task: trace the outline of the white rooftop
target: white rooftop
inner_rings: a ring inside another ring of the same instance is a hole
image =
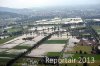
[[[44,20],[36,21],[38,25],[39,24],[57,24],[61,23],[65,24],[74,23],[78,23],[83,22],[82,18],[78,17],[79,18],[62,18],[64,19],[59,18],[55,18],[50,20],[51,21]]]
[[[100,21],[100,19],[92,19],[95,21]]]

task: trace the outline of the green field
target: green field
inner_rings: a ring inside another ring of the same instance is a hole
[[[27,46],[17,46],[12,49],[29,49],[31,47]]]
[[[8,29],[9,33],[20,31],[23,29],[21,28],[12,28]]]
[[[7,62],[8,62],[14,58],[16,57],[16,55],[4,53],[0,53],[0,66],[5,65],[3,64],[7,64]],[[7,58],[6,59],[6,57],[7,57]]]
[[[66,40],[48,40],[42,43],[46,44],[64,44],[68,41]]]
[[[89,58],[94,57],[95,60],[99,60],[100,62],[100,55],[98,54],[75,54],[74,53],[73,58],[80,59],[78,58],[82,56],[88,58],[86,57],[91,57]]]
[[[2,52],[1,54],[0,52],[0,57],[16,57],[16,55],[12,54],[7,54],[6,52]]]
[[[95,29],[100,29],[100,26],[91,26]]]
[[[91,46],[84,46],[76,45],[78,46],[74,46],[73,51],[73,52],[77,52],[75,51],[80,52],[80,50],[83,52],[85,52],[89,54],[90,54],[92,50]]]
[[[15,38],[17,36],[11,36],[13,37],[9,37],[4,39],[0,39],[0,44],[2,44],[6,42]]]
[[[96,30],[97,33],[100,32],[100,26],[92,26],[94,30]]]
[[[53,56],[51,57],[56,56],[60,56],[62,54],[59,52],[49,52],[48,51],[47,56]]]

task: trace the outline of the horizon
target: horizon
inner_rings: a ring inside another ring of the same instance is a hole
[[[91,5],[95,5],[100,4],[100,1],[98,0],[87,0],[89,1],[85,0],[73,0],[75,1],[71,0],[41,0],[43,1],[39,0],[12,0],[14,1],[10,0],[3,0],[1,1],[0,2],[0,7],[5,7],[18,9],[29,8],[42,8],[51,7],[64,6],[82,6]]]

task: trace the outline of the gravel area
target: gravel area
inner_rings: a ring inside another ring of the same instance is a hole
[[[34,57],[38,57],[46,55],[47,52],[58,52],[62,51],[63,48],[65,44],[43,44],[41,45],[37,48],[36,49],[31,51],[31,53],[26,56]]]

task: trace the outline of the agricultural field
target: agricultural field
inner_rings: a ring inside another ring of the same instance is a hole
[[[26,35],[22,35],[22,36],[14,36],[14,37],[11,37],[10,38],[9,37],[5,39],[1,39],[1,42],[0,43],[2,43],[0,46],[0,66],[2,66],[2,64],[4,65],[4,64],[7,64],[10,61],[17,58],[18,57],[28,51],[28,49],[32,48],[34,45],[37,44],[38,41],[41,41],[45,36],[36,36],[36,35],[30,35],[28,34],[27,36]],[[35,37],[34,40],[23,40],[22,38],[26,37],[31,36],[31,37],[34,36]],[[3,43],[5,43],[3,44]],[[35,36],[36,36],[36,37]],[[4,62],[4,63],[3,63]]]

